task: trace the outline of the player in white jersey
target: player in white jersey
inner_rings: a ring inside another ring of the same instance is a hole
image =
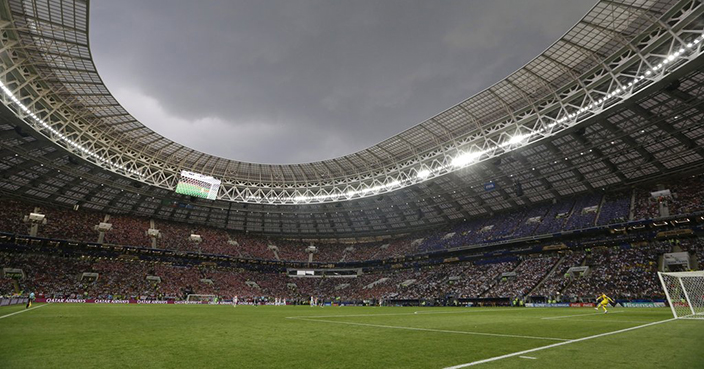
[[[232,306],[235,307],[237,306],[238,302],[238,296],[234,296],[232,302]]]

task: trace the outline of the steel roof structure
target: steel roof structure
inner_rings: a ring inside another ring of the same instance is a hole
[[[137,121],[118,103],[101,80],[90,53],[88,34],[89,1],[82,0],[7,0],[0,10],[0,110],[0,191],[52,203],[81,206],[109,213],[128,213],[277,235],[346,237],[352,235],[399,233],[530,205],[588,191],[615,188],[684,171],[699,171],[704,163],[702,106],[704,4],[691,0],[600,0],[584,18],[540,55],[503,80],[438,115],[376,145],[356,153],[320,162],[286,165],[248,163],[208,155],[166,139]],[[173,193],[181,170],[207,174],[223,180],[217,201],[193,200]],[[525,195],[516,197],[515,185],[519,182]],[[496,189],[486,192],[484,185],[491,182]],[[171,207],[174,201],[188,206]]]

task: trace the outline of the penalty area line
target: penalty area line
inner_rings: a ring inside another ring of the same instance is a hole
[[[296,320],[315,322],[319,322],[348,325],[369,327],[391,329],[418,331],[441,333],[446,333],[470,335],[485,336],[502,337],[526,339],[546,340],[557,341],[569,341],[569,339],[545,337],[518,335],[467,331],[448,330],[427,328],[410,327],[372,324],[340,321],[316,319],[297,318]]]
[[[12,313],[1,316],[0,315],[0,319],[1,319],[29,311],[43,307],[50,305],[48,304],[44,304],[42,305],[41,305],[27,309],[22,310]]]
[[[461,364],[444,368],[445,369],[456,369],[468,367],[504,359],[517,356],[521,356],[526,354],[551,348],[570,344],[607,336],[626,332],[659,324],[673,321],[676,318],[672,318],[655,322],[618,330],[595,335],[566,341],[535,348],[494,357],[463,364]]]

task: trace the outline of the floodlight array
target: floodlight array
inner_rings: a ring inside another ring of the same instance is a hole
[[[34,113],[18,99],[4,83],[0,82],[0,88],[6,96],[9,99],[27,116],[57,137],[67,145],[81,152],[85,155],[92,158],[97,161],[111,167],[124,171],[124,172],[141,176],[140,172],[136,170],[128,168],[121,164],[112,161],[103,157],[94,151],[91,150],[71,139],[61,132],[55,129]]]
[[[671,71],[666,66],[699,56],[704,35],[698,34],[693,40],[682,42],[673,37],[671,43],[677,45],[667,56],[656,56],[655,63],[649,64],[642,55],[638,72],[621,72],[618,76],[611,73],[612,85],[604,91],[601,87],[573,91],[584,91],[584,101],[574,104],[576,97],[565,86],[566,97],[555,96],[560,102],[549,102],[549,107],[531,113],[525,119],[530,123],[520,124],[507,120],[495,125],[500,131],[492,134],[468,136],[445,143],[419,154],[413,160],[401,161],[362,173],[351,173],[343,179],[320,180],[319,182],[277,183],[246,181],[234,178],[220,178],[223,184],[218,195],[219,200],[273,204],[303,204],[342,201],[372,196],[401,189],[470,167],[482,161],[520,148],[575,126],[586,118],[600,113],[618,102],[629,98],[636,91],[649,85]],[[13,93],[5,84],[0,83],[0,87],[5,95],[8,107],[16,104],[17,115],[48,136],[60,145],[77,154],[120,174],[137,176],[146,183],[165,188],[174,188],[178,166],[160,166],[148,159],[138,161],[130,152],[109,152],[100,144],[93,146],[82,143],[57,124],[49,124],[21,102],[15,95],[20,95],[19,89]],[[504,127],[512,127],[511,135]]]
[[[623,86],[616,87],[606,92],[604,96],[586,106],[564,114],[551,123],[530,133],[522,133],[517,130],[515,134],[509,137],[499,144],[483,150],[467,151],[468,152],[459,151],[450,161],[450,165],[439,165],[431,168],[425,165],[415,170],[416,176],[408,175],[403,179],[394,181],[384,185],[376,185],[357,190],[350,190],[343,193],[334,188],[330,194],[311,196],[284,197],[277,199],[285,202],[306,203],[331,200],[335,201],[349,199],[393,191],[417,184],[445,174],[451,173],[478,163],[484,157],[498,152],[503,153],[509,152],[532,142],[531,139],[546,132],[555,133],[565,128],[573,126],[578,120],[605,108],[606,106],[619,99],[628,92],[633,92],[637,87],[645,82],[647,77],[661,70],[668,64],[672,64],[678,59],[691,52],[693,48],[704,40],[704,35],[700,35],[664,58],[657,64],[639,74]],[[248,199],[256,202],[263,200],[261,196],[249,196]]]

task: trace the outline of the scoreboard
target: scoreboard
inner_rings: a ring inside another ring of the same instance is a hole
[[[215,200],[221,183],[221,181],[213,177],[187,171],[182,171],[181,176],[174,192],[181,194],[213,200]]]

